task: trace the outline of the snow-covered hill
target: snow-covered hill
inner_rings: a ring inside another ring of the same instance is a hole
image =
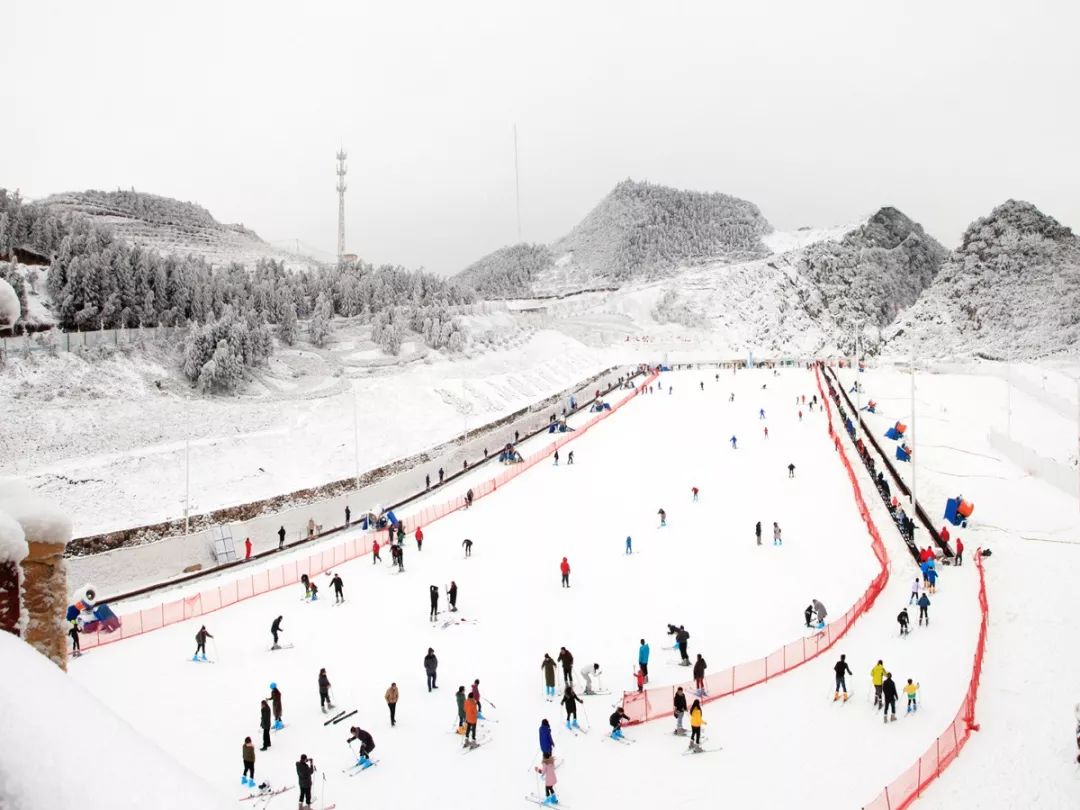
[[[503,248],[475,262],[458,275],[458,280],[490,298],[516,298],[559,295],[666,276],[678,268],[708,260],[732,263],[760,257],[769,253],[761,238],[773,230],[754,204],[726,194],[693,192],[628,180],[617,185],[573,230],[550,246],[521,244]]]
[[[312,267],[318,264],[315,259],[280,250],[265,242],[255,232],[237,224],[218,223],[207,210],[196,204],[136,191],[120,191],[108,192],[90,190],[52,195],[39,203],[59,215],[72,215],[86,218],[97,224],[107,226],[116,235],[131,245],[139,244],[165,255],[194,256],[202,258],[215,265],[237,263],[251,267],[260,259],[275,259],[297,269]]]
[[[949,255],[933,283],[886,333],[890,350],[906,354],[914,348],[921,355],[947,356],[973,354],[1003,359],[1034,359],[1076,352],[1080,342],[1080,240],[1072,231],[1027,202],[1009,200],[972,224],[965,233],[960,247]]]

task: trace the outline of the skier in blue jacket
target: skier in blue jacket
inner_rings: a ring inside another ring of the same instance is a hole
[[[640,640],[639,655],[639,666],[644,676],[645,682],[648,682],[648,664],[650,653],[650,648],[643,638]]]
[[[554,745],[550,726],[547,719],[543,719],[539,729],[539,740],[542,753],[544,757],[551,756]]]

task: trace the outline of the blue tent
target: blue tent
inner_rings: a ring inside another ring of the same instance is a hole
[[[392,510],[388,510],[385,514],[385,518],[389,521],[390,525],[397,526],[398,520]]]

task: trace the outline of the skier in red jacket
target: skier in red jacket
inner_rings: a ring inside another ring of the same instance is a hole
[[[562,587],[569,588],[569,581],[570,567],[567,558],[563,557],[561,562],[560,569],[562,576]]]
[[[421,527],[417,527],[415,534],[415,538],[417,545],[418,551],[422,549],[422,543],[424,539],[424,535]]]

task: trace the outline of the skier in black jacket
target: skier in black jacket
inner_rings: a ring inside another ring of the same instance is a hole
[[[273,638],[273,644],[272,649],[279,649],[279,634],[282,630],[281,625],[283,617],[279,616],[272,622],[271,631]]]
[[[569,687],[573,682],[572,665],[573,667],[573,656],[565,647],[561,647],[557,660],[561,663],[564,677],[564,684]]]
[[[437,618],[438,614],[439,588],[435,585],[431,585],[429,588],[430,604],[430,614],[429,618],[433,621]]]
[[[884,719],[887,723],[889,719],[890,707],[893,722],[896,718],[896,710],[897,690],[891,673],[887,673],[882,686],[884,704]]]
[[[834,701],[838,700],[842,690],[843,692],[843,700],[847,702],[849,695],[846,686],[845,675],[852,673],[846,661],[846,655],[842,654],[839,660],[834,666],[834,670],[836,682],[834,696]]]
[[[578,722],[576,705],[583,702],[575,693],[573,686],[568,685],[565,689],[563,697],[560,702],[565,708],[567,715],[566,725],[568,730],[572,728],[580,728]]]
[[[690,665],[687,649],[687,643],[690,635],[681,624],[676,635],[676,642],[680,653],[682,665]]]
[[[263,735],[262,748],[259,750],[266,751],[270,746],[271,710],[267,700],[263,699],[261,703],[260,714],[260,725]]]
[[[331,581],[331,586],[333,587],[335,595],[335,604],[344,601],[343,594],[343,582],[339,574],[335,573]]]
[[[909,617],[905,606],[897,616],[897,620],[900,626],[900,635],[905,635],[909,633]]]
[[[308,760],[305,754],[302,754],[299,761],[296,763],[296,767],[299,784],[299,804],[302,806],[310,806],[311,802],[312,779],[312,775],[316,769],[313,760]]]
[[[375,747],[375,743],[371,734],[359,727],[350,727],[350,736],[347,741],[351,745],[353,740],[360,740],[359,761],[366,761]]]
[[[704,680],[707,663],[701,654],[697,654],[697,659],[693,667],[693,674],[698,696],[702,697],[706,695]]]
[[[335,708],[330,699],[329,693],[331,686],[325,668],[319,670],[318,682],[321,710],[326,714],[327,708],[332,709]]]
[[[685,694],[681,686],[677,688],[673,701],[674,714],[676,721],[676,727],[674,733],[677,735],[685,735],[686,731],[683,725],[684,716],[687,710],[687,703]]]
[[[457,610],[456,604],[458,591],[458,588],[455,581],[451,581],[450,585],[447,590],[449,607],[451,612],[456,612]]]

